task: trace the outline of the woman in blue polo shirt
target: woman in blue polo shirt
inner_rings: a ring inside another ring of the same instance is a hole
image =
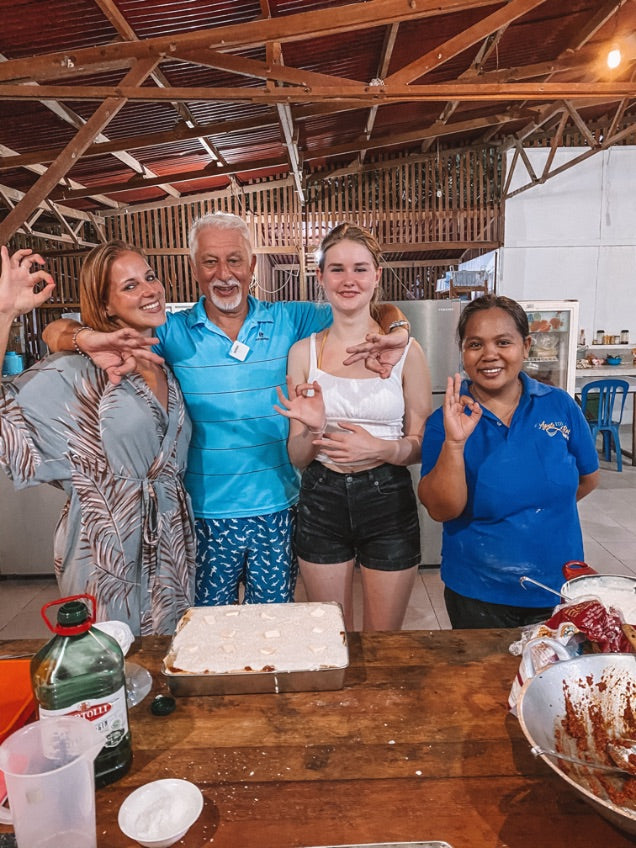
[[[562,567],[566,561],[583,559],[583,542],[576,502],[594,489],[598,481],[598,458],[589,427],[576,403],[565,391],[536,382],[521,371],[531,343],[527,318],[522,306],[507,297],[487,295],[470,302],[463,311],[457,329],[467,380],[462,382],[459,374],[449,378],[444,403],[427,421],[423,443],[419,497],[433,519],[443,522],[441,577],[445,585],[445,601],[452,628],[518,627],[545,619],[553,609],[550,595],[538,587],[524,588],[518,579],[525,574],[558,591],[563,582]]]

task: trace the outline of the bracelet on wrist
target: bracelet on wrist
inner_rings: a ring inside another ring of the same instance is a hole
[[[312,428],[307,428],[312,436],[318,437],[322,437],[324,434],[326,428],[326,424],[320,429],[316,430],[310,429]]]
[[[389,334],[393,329],[403,328],[406,329],[409,340],[411,335],[410,330],[410,325],[408,320],[400,320],[392,322],[389,326],[388,331]]]
[[[82,350],[80,348],[78,344],[77,339],[80,333],[86,330],[91,330],[92,332],[93,328],[87,325],[82,325],[77,328],[73,334],[72,339],[73,348],[75,352],[85,357],[89,358],[87,354]]]

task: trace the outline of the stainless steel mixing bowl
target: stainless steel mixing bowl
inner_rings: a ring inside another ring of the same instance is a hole
[[[625,717],[631,703],[636,714],[636,654],[590,654],[552,664],[527,681],[522,688],[517,705],[519,722],[531,746],[577,755],[575,742],[563,737],[562,721],[566,713],[566,689],[570,702],[584,718],[590,702],[597,708],[606,726],[611,726],[617,737],[634,736]],[[607,789],[608,785],[620,788],[625,780],[636,780],[630,777],[600,775],[582,767],[556,761],[547,756],[541,756],[547,765],[602,815],[616,826],[629,833],[636,834],[636,811],[619,806],[611,801]],[[595,752],[591,724],[583,719],[588,725],[590,751]],[[597,752],[590,755],[601,759],[606,752]]]

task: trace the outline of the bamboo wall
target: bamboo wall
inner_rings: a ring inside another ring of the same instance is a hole
[[[143,248],[166,287],[168,302],[193,302],[199,295],[188,265],[188,232],[194,219],[211,211],[225,211],[241,215],[249,226],[257,259],[255,295],[268,300],[313,299],[317,293],[313,255],[325,233],[338,222],[353,221],[371,230],[382,246],[385,259],[383,282],[385,299],[434,298],[436,279],[456,263],[463,250],[473,255],[503,242],[503,226],[500,199],[502,182],[500,153],[492,146],[472,149],[428,153],[414,159],[374,162],[354,173],[331,176],[315,173],[307,185],[305,206],[301,206],[291,178],[267,181],[199,196],[105,212],[97,222],[93,238],[122,238]],[[63,313],[77,311],[79,268],[86,249],[59,251],[59,244],[32,241],[29,245],[47,257],[47,264],[58,285],[53,301],[26,320],[32,355],[43,326]]]
[[[326,232],[335,224],[345,221],[354,221],[372,231],[386,251],[428,249],[434,244],[448,242],[474,242],[498,240],[501,234],[499,197],[501,192],[500,157],[494,148],[483,147],[459,152],[445,151],[413,159],[398,166],[387,163],[381,168],[375,163],[373,170],[341,176],[310,184],[305,215],[308,247],[315,249]]]

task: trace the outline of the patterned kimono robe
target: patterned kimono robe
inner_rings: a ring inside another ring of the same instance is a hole
[[[191,428],[178,384],[168,369],[168,408],[166,412],[139,374],[128,375],[117,387],[88,359],[75,354],[58,353],[42,361],[0,389],[0,463],[18,488],[45,482],[57,484],[69,495],[56,529],[54,545],[56,575],[62,596],[87,592],[97,596],[99,620],[117,619],[127,622],[136,635],[173,633],[178,619],[194,600],[195,545],[190,502],[182,483]]]

